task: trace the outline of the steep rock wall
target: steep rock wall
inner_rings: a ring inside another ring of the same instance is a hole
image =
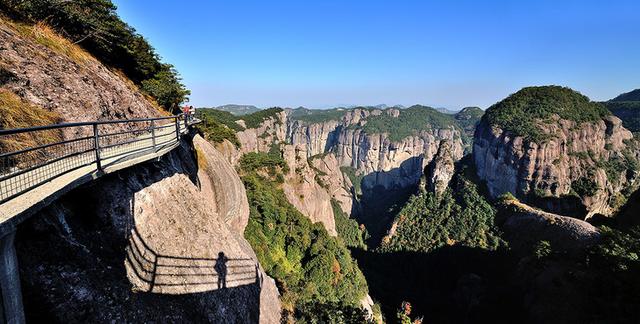
[[[609,216],[612,212],[616,194],[634,183],[637,176],[625,169],[616,171],[609,175],[603,164],[613,160],[626,158],[622,152],[629,151],[628,143],[633,137],[629,131],[622,127],[620,118],[609,116],[597,122],[578,125],[574,122],[557,118],[554,122],[540,123],[545,133],[552,135],[550,139],[541,143],[527,141],[522,137],[513,135],[489,124],[484,118],[476,130],[474,142],[473,153],[478,176],[486,182],[492,196],[496,197],[503,193],[509,192],[524,200],[531,199],[531,194],[551,198],[563,197],[572,194],[572,184],[582,178],[593,180],[599,189],[592,197],[584,195],[578,198],[586,210],[586,217],[598,213]],[[564,208],[548,198],[544,209],[562,213]]]
[[[23,279],[27,312],[35,322],[42,316],[62,322],[143,321],[244,322],[278,323],[280,319],[280,304],[275,283],[260,269],[253,251],[242,235],[248,214],[246,196],[221,194],[214,188],[241,181],[229,164],[215,169],[207,166],[226,162],[218,156],[206,154],[214,148],[200,139],[195,139],[202,156],[197,157],[188,142],[159,161],[129,168],[73,191],[20,227],[17,242],[20,266]],[[220,251],[225,254],[226,289],[218,289]],[[221,203],[228,199],[241,199]]]
[[[349,127],[366,122],[365,118],[372,114],[390,113],[394,117],[394,109],[385,111],[375,110],[354,109],[346,112],[341,120],[333,120],[317,123],[309,123],[298,120],[289,120],[287,128],[287,141],[295,145],[300,144],[306,145],[309,156],[326,153],[333,152],[340,166],[351,167],[355,169],[358,174],[366,176],[362,184],[364,189],[368,189],[378,186],[388,189],[408,186],[417,183],[426,165],[432,160],[436,153],[441,140],[449,140],[453,143],[452,150],[456,159],[462,158],[463,146],[459,131],[453,128],[425,130],[396,142],[390,140],[388,134],[368,134],[358,127]]]
[[[39,42],[35,40],[39,37],[54,37],[30,27],[19,28],[0,17],[0,69],[3,75],[0,86],[18,95],[24,100],[33,104],[58,113],[64,122],[79,122],[83,121],[146,118],[160,116],[164,114],[159,107],[142,94],[133,83],[119,73],[112,71],[76,45],[70,45],[71,52],[80,54],[72,55],[42,44],[47,42],[54,43],[64,41],[56,38]],[[129,126],[116,124],[105,127],[109,129],[119,129]],[[72,137],[78,134],[64,134]]]
[[[283,185],[283,190],[289,202],[297,208],[302,214],[307,216],[313,222],[321,222],[330,235],[336,236],[335,221],[330,199],[331,197],[325,188],[317,182],[317,171],[312,168],[307,160],[307,154],[304,146],[284,145],[283,157],[288,164],[290,169],[289,173],[285,177],[285,181]]]

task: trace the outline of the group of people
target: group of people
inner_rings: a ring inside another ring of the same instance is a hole
[[[192,120],[194,118],[195,114],[195,109],[193,106],[189,106],[185,105],[182,109],[183,114],[184,114],[186,119],[188,120]]]

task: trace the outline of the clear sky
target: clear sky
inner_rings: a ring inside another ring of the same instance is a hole
[[[640,87],[640,0],[556,1],[414,1],[336,0],[310,1],[219,1],[115,0],[119,15],[148,39],[165,61],[175,65],[192,92],[191,103],[195,106],[213,106],[230,103],[270,106],[323,108],[337,105],[421,104],[454,109],[471,105],[485,108],[524,86],[554,84],[569,86],[596,100],[607,100],[621,93]]]

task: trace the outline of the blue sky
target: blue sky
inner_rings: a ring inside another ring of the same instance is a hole
[[[454,109],[474,105],[485,108],[524,86],[554,84],[569,86],[596,100],[605,100],[640,86],[640,1],[514,1],[355,1],[245,1],[241,0],[217,1],[115,0],[119,15],[148,39],[165,61],[175,65],[192,92],[191,103],[196,106],[214,106],[228,103],[253,104],[262,107],[274,106],[323,108],[341,105],[371,105],[381,103],[411,105],[417,103]]]

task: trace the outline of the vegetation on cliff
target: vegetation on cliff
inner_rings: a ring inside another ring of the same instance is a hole
[[[461,172],[454,176],[451,188],[448,188],[440,197],[432,192],[423,192],[410,198],[406,205],[401,209],[396,218],[396,227],[394,235],[384,237],[380,251],[385,252],[409,251],[424,252],[429,252],[441,247],[455,245],[495,250],[504,243],[494,222],[496,211],[492,206],[478,191],[477,185],[468,180]]]
[[[477,125],[481,119],[484,114],[484,110],[478,107],[465,107],[460,111],[455,114],[454,117],[457,122],[462,128],[469,137],[473,137],[473,133]]]
[[[640,101],[640,89],[636,89],[629,92],[621,94],[614,98],[609,101],[618,102],[625,102],[636,101]]]
[[[332,198],[331,202],[334,215],[336,229],[339,238],[341,238],[347,247],[354,248],[366,249],[365,239],[369,238],[365,228],[360,226],[356,220],[348,216],[341,208],[338,202]]]
[[[453,127],[456,123],[452,115],[442,113],[433,108],[419,105],[416,105],[408,108],[399,110],[399,114],[396,118],[386,113],[375,116],[368,116],[366,124],[361,128],[366,132],[372,134],[387,133],[390,140],[396,142],[410,136],[415,135],[419,132],[425,130],[447,128]]]
[[[325,109],[309,109],[301,107],[300,108],[294,109],[289,112],[289,116],[291,119],[303,121],[309,123],[320,123],[327,122],[333,120],[340,120],[344,116],[348,109],[343,108]]]
[[[330,312],[352,314],[353,309],[368,292],[367,283],[344,243],[336,238],[331,237],[320,223],[314,224],[287,201],[284,193],[275,180],[284,160],[275,158],[275,150],[271,153],[253,153],[244,157],[240,163],[243,181],[246,187],[250,207],[251,206],[249,222],[245,230],[245,236],[252,246],[266,272],[276,280],[281,291],[284,307],[298,318],[312,318],[314,309],[332,307]]]
[[[640,133],[640,89],[637,89],[630,92],[622,94],[613,99],[603,103],[611,112],[623,121],[623,126],[636,134]]]
[[[233,143],[237,148],[241,145],[235,133],[246,129],[236,121],[243,120],[247,128],[257,128],[266,120],[273,117],[277,122],[281,122],[275,117],[283,110],[280,108],[272,108],[261,110],[251,114],[241,116],[235,115],[229,112],[210,108],[201,108],[196,110],[197,117],[204,121],[196,126],[200,133],[204,135],[209,140],[219,143],[226,139]]]
[[[556,115],[563,119],[575,121],[577,123],[596,122],[611,113],[600,103],[592,102],[585,96],[569,88],[557,86],[540,86],[538,87],[526,87],[490,107],[486,112],[483,118],[491,125],[497,126],[518,136],[522,136],[533,142],[540,142],[546,140],[550,135],[543,132],[540,125],[551,120],[552,116]]]
[[[370,134],[376,134],[387,133],[391,141],[399,141],[407,137],[415,135],[420,131],[433,129],[454,127],[458,125],[453,115],[443,113],[433,108],[419,105],[416,105],[405,109],[391,108],[383,110],[370,107],[360,107],[352,109],[362,109],[371,112],[376,110],[382,113],[375,115],[371,114],[365,118],[363,122],[349,126],[350,128],[354,129],[358,128]],[[338,108],[323,110],[315,110],[303,108],[299,108],[288,112],[291,119],[298,120],[312,124],[326,122],[334,120],[341,120],[350,109]],[[398,115],[394,116],[389,113],[390,109],[398,110]]]
[[[0,10],[15,19],[32,24],[45,22],[57,32],[71,41],[81,46],[104,63],[122,72],[145,92],[151,96],[163,107],[168,110],[175,109],[181,102],[185,101],[190,93],[181,82],[179,75],[172,65],[162,62],[160,57],[148,41],[133,28],[119,18],[116,12],[116,6],[109,0],[89,0],[67,1],[45,0],[22,1],[17,0],[0,1]]]

